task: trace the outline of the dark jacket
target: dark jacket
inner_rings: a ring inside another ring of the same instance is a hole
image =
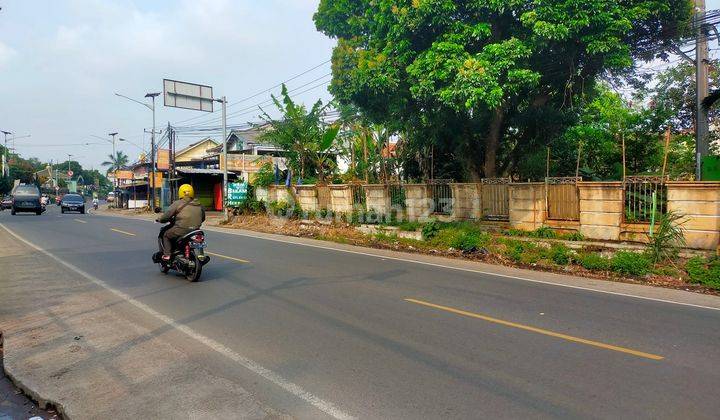
[[[168,209],[158,220],[159,222],[164,223],[171,222],[174,218],[174,226],[190,229],[199,229],[205,220],[205,211],[201,204],[195,200],[186,198],[175,201]],[[178,212],[179,208],[184,205],[184,207]]]

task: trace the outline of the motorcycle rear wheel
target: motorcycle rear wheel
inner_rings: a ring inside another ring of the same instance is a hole
[[[190,251],[190,259],[194,265],[194,269],[188,268],[185,272],[185,278],[191,282],[197,282],[201,276],[202,270],[202,264],[194,251]]]

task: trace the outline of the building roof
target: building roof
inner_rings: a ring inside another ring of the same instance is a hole
[[[218,142],[213,139],[209,138],[204,139],[199,141],[191,144],[188,146],[180,150],[175,152],[175,156],[176,160],[182,161],[182,155],[186,154],[194,149],[201,147],[206,144],[208,144],[202,152],[207,152],[208,150],[219,146]]]
[[[223,175],[224,171],[217,169],[210,169],[190,168],[177,168],[176,171],[180,173],[191,174],[200,174],[219,175]]]
[[[260,148],[264,150],[277,151],[282,151],[282,150],[273,145],[259,140],[269,127],[269,123],[264,125],[256,126],[248,129],[238,130],[232,130],[228,136],[227,140],[228,148],[228,152],[235,152],[250,151],[254,148]],[[222,151],[222,145],[217,146],[207,150],[209,154],[218,153]]]

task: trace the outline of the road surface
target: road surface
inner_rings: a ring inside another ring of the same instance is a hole
[[[207,347],[206,367],[230,378],[276,409],[301,418],[580,418],[716,418],[720,410],[720,311],[526,281],[423,264],[219,232],[206,232],[212,260],[206,267],[201,283],[190,284],[177,275],[162,275],[150,259],[159,225],[141,220],[98,215],[62,214],[54,205],[43,216],[0,214],[0,223],[15,234],[122,295],[132,299],[144,315],[158,317]]]

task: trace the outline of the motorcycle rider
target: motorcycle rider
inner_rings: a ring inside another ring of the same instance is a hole
[[[174,202],[163,215],[159,217],[156,221],[162,223],[170,223],[162,228],[162,232],[163,254],[162,258],[165,262],[170,260],[173,245],[175,241],[194,230],[200,229],[201,225],[205,220],[205,212],[203,207],[198,201],[194,199],[194,190],[192,186],[188,184],[184,184],[179,187],[178,194],[179,199]]]

